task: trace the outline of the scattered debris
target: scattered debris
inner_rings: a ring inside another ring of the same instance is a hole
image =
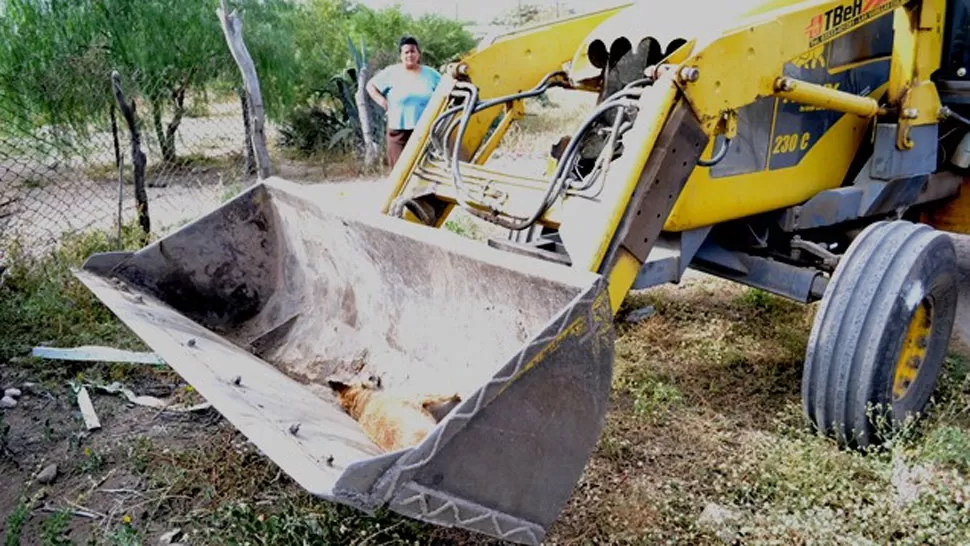
[[[164,534],[159,538],[159,544],[163,546],[169,546],[174,544],[182,538],[182,530],[179,528],[177,528]]]
[[[50,464],[42,470],[36,477],[37,481],[42,484],[49,484],[53,482],[56,477],[58,472],[58,468],[56,464]]]
[[[699,527],[707,529],[715,534],[720,540],[726,544],[734,544],[739,537],[738,525],[742,516],[738,511],[712,503],[708,503],[702,513],[697,522]]]
[[[80,409],[88,431],[96,430],[101,428],[101,425],[92,403],[87,389],[82,385],[77,392],[77,398]]]
[[[70,510],[68,511],[72,516],[81,517],[89,519],[102,519],[105,515],[86,510]],[[64,512],[64,509],[46,505],[39,510],[50,513],[59,513]]]
[[[81,346],[72,348],[36,347],[32,351],[32,356],[54,360],[129,363],[134,363],[158,365],[165,365],[164,361],[154,353],[148,352],[136,352],[100,346]]]
[[[651,317],[656,313],[654,306],[648,304],[648,306],[634,310],[627,314],[624,320],[628,323],[638,323]]]
[[[211,408],[211,403],[203,403],[191,406],[171,403],[152,396],[142,396],[136,395],[132,390],[123,387],[120,383],[116,382],[106,386],[102,385],[93,385],[94,388],[113,394],[124,394],[129,401],[140,406],[155,408],[166,411],[179,412],[185,413],[199,411]]]
[[[19,398],[22,394],[22,390],[14,388],[9,388],[4,391],[4,397],[15,398],[13,399]]]

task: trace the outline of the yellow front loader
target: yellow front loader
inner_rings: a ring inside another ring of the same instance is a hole
[[[444,77],[371,215],[355,215],[300,186],[276,178],[262,181],[213,212],[136,253],[93,255],[76,276],[279,466],[313,494],[369,511],[383,506],[415,518],[528,544],[539,543],[569,497],[603,428],[612,374],[614,318],[628,291],[679,282],[688,267],[808,303],[820,301],[805,357],[802,389],[806,418],[820,431],[853,448],[881,441],[872,422],[887,414],[894,423],[926,407],[952,339],[970,328],[956,319],[966,281],[957,235],[970,232],[970,74],[970,0],[648,0],[499,36],[443,70]],[[459,394],[460,400],[418,444],[386,453],[338,403],[327,378],[365,376],[382,390],[408,396]],[[598,97],[573,136],[549,144],[554,167],[546,177],[530,177],[489,167],[488,160],[532,98],[555,86]],[[456,206],[509,232],[482,244],[440,229]]]

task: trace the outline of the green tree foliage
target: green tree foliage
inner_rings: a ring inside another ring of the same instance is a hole
[[[374,10],[348,0],[307,0],[302,23],[296,32],[296,53],[301,59],[299,77],[293,84],[294,107],[283,118],[282,144],[305,153],[325,150],[361,148],[363,138],[357,110],[353,105],[353,97],[357,84],[357,56],[361,55],[371,76],[388,65],[399,62],[398,41],[404,35],[414,35],[421,44],[423,63],[437,69],[474,48],[475,40],[461,23],[439,16],[411,17],[396,7]],[[382,118],[377,118],[375,128],[378,138],[383,133]]]
[[[92,124],[106,121],[112,104],[109,76],[112,70],[118,70],[126,84],[126,93],[148,104],[155,134],[165,160],[175,160],[175,134],[186,109],[185,96],[222,76],[233,66],[211,1],[149,0],[141,2],[122,0],[73,0],[69,1],[7,0],[5,15],[0,20],[0,94],[7,110],[18,113],[20,120],[36,125],[51,125],[70,128],[79,136],[85,135]],[[163,124],[163,116],[167,112],[170,120]]]
[[[92,24],[91,11],[86,2],[43,2],[27,0],[7,0],[0,22],[0,121],[0,131],[9,136],[29,134],[35,127],[70,126],[83,132],[91,120],[108,113],[106,106],[110,98],[108,77],[91,77],[107,67],[107,54],[103,34]]]
[[[133,77],[136,89],[149,101],[153,128],[165,161],[175,161],[175,134],[186,110],[186,94],[192,89],[200,89],[232,68],[232,61],[212,2],[176,0],[150,0],[142,2],[132,2],[128,0],[88,0],[97,14],[95,22],[107,37],[112,67],[122,74]],[[166,112],[172,114],[167,124],[162,121]]]
[[[164,160],[176,160],[175,137],[188,106],[187,97],[204,98],[209,90],[237,91],[241,83],[239,72],[227,47],[216,12],[220,0],[4,0],[0,7],[0,125],[28,134],[41,127],[69,134],[79,143],[91,128],[107,124],[113,103],[109,77],[112,69],[121,73],[127,95],[136,100],[139,116],[159,146]],[[268,119],[295,128],[308,111],[334,122],[308,124],[329,132],[359,125],[354,123],[355,110],[345,108],[343,97],[356,86],[354,57],[348,44],[365,51],[370,75],[397,60],[397,41],[402,34],[414,34],[422,43],[425,64],[436,67],[475,46],[472,37],[459,23],[440,17],[412,18],[393,8],[376,11],[349,0],[228,0],[228,6],[241,12],[244,39],[256,66]]]

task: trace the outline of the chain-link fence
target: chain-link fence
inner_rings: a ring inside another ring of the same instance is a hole
[[[16,109],[16,100],[0,101],[0,250],[16,241],[31,254],[49,250],[64,234],[96,229],[110,232],[139,218],[135,192],[131,133],[121,110],[113,103],[106,119],[79,130],[38,126]],[[145,154],[144,184],[151,232],[158,233],[177,226],[217,206],[228,194],[256,178],[251,156],[247,158],[246,122],[239,94],[230,91],[206,96],[196,95],[154,104],[141,95],[126,96],[126,102],[134,104],[141,151]],[[110,80],[105,76],[105,93],[111,93]],[[268,127],[269,139],[274,138],[272,125]]]
[[[178,30],[195,19],[175,20],[177,13],[167,8],[150,17],[126,12],[98,22],[88,1],[74,13],[60,5],[61,16],[89,22],[89,36],[66,46],[57,40],[73,40],[77,32],[62,36],[56,17],[18,14],[34,31],[0,46],[5,69],[0,82],[0,255],[14,244],[36,256],[51,250],[67,234],[96,230],[112,233],[122,225],[143,225],[136,193],[132,132],[114,95],[110,71],[116,57],[130,67],[119,75],[126,102],[133,105],[140,148],[145,157],[144,195],[151,232],[157,236],[205,213],[256,179],[255,167],[247,141],[247,123],[237,74],[216,26],[197,29],[174,48],[169,41],[149,40],[153,33],[128,33],[129,20]],[[297,162],[282,149],[312,154],[324,149],[333,153],[341,135],[355,131],[352,81],[340,74],[339,54],[347,55],[342,33],[328,31],[333,43],[317,52],[313,39],[301,44],[300,60],[288,72],[272,69],[258,76],[267,83],[263,101],[283,96],[266,90],[283,79],[311,88],[333,86],[325,109],[294,108],[287,116],[286,131],[266,119],[265,131],[275,172],[293,180],[322,179],[326,174],[313,159]],[[346,25],[368,39],[368,61],[373,70],[396,59],[392,45],[403,31],[403,20],[392,13],[381,19],[364,14]],[[288,27],[268,12],[250,18],[247,37],[266,58],[289,58],[274,49]],[[439,23],[422,19],[417,30],[432,57],[448,58],[471,45]],[[547,19],[551,10],[562,17],[590,8],[578,0],[521,2],[521,9],[509,15],[511,27]],[[211,0],[195,0],[178,9],[201,8],[198,17],[214,20]],[[113,21],[109,34],[119,40],[116,48],[103,45],[104,25]],[[46,54],[38,56],[30,38],[46,42]],[[255,0],[247,4],[251,10],[262,4]],[[468,40],[476,33],[465,24]],[[281,68],[276,60],[262,67]],[[34,4],[23,0],[21,12]],[[280,172],[283,162],[293,168]]]

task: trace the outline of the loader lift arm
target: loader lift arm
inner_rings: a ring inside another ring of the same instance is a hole
[[[612,306],[616,312],[662,231],[674,231],[667,220],[681,200],[681,192],[697,171],[707,171],[725,156],[737,134],[739,110],[766,96],[847,114],[865,120],[889,114],[899,118],[899,142],[903,147],[912,126],[936,123],[941,104],[927,78],[938,65],[939,43],[911,29],[939,23],[942,0],[908,3],[903,0],[830,1],[774,3],[779,9],[745,12],[736,27],[680,37],[645,71],[645,78],[603,99],[586,121],[595,122],[599,114],[614,107],[628,116],[622,133],[623,153],[612,161],[593,198],[574,190],[592,185],[567,183],[568,157],[561,159],[551,180],[525,180],[510,173],[495,174],[481,169],[499,140],[521,114],[521,100],[554,85],[603,93],[610,68],[604,67],[596,78],[575,79],[575,74],[588,73],[594,50],[576,43],[619,11],[610,10],[509,35],[451,66],[417,132],[421,137],[404,152],[408,159],[391,173],[390,191],[384,212],[400,197],[412,210],[395,210],[409,219],[439,227],[456,204],[474,215],[515,231],[539,224],[559,231],[567,263],[604,275],[609,281]],[[895,18],[894,29],[902,38],[894,43],[891,82],[862,96],[786,76],[785,65],[888,14]],[[447,157],[435,158],[442,127],[453,141],[456,133],[463,145]],[[809,186],[780,205],[792,206],[810,197],[817,190]],[[505,58],[525,59],[517,71],[505,71]],[[831,176],[825,187],[836,188],[845,180]],[[468,101],[481,109],[463,119]],[[481,176],[464,185],[463,170]],[[505,114],[492,133],[488,133],[505,104]],[[578,141],[589,124],[583,124],[572,141]],[[876,100],[888,89],[886,105]],[[559,71],[565,68],[570,77],[564,82]],[[478,200],[470,196],[472,185],[478,192]],[[439,175],[425,177],[425,168]]]

